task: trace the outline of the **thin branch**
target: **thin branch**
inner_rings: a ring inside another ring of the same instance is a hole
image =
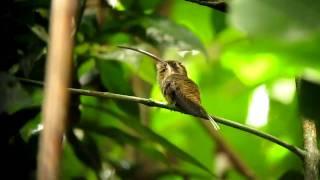
[[[212,124],[210,122],[206,121],[199,121],[199,122],[207,132],[210,136],[227,156],[235,168],[238,171],[249,179],[255,179],[255,176],[253,172],[240,158],[233,150],[230,146],[223,138],[220,133],[212,128]]]
[[[308,76],[306,77],[296,77],[296,85],[298,101],[299,109],[301,116],[303,130],[304,140],[304,147],[306,152],[304,158],[305,180],[309,180],[318,179],[319,175],[319,159],[320,161],[317,139],[317,132],[316,123],[320,115],[319,110],[320,94],[319,96],[320,87],[318,83],[313,79]]]
[[[207,119],[207,117],[202,117],[198,115],[188,113],[169,105],[149,99],[132,96],[118,94],[106,92],[102,92],[89,90],[70,88],[68,89],[73,93],[79,94],[81,95],[98,97],[114,99],[119,100],[128,101],[143,104],[150,107],[157,107],[162,108],[187,114],[197,117],[201,117],[202,118]],[[216,116],[210,116],[213,118],[219,123],[228,126],[241,130],[265,139],[277,144],[287,149],[295,154],[299,157],[303,159],[306,153],[305,150],[302,149],[298,147],[287,143],[271,135],[257,130],[252,128],[230,120]],[[43,83],[38,81],[30,80],[29,79],[17,78],[21,81],[39,85],[43,85]]]
[[[62,149],[62,141],[65,128],[65,122],[68,111],[69,98],[70,92],[66,89],[69,85],[71,72],[73,40],[72,31],[72,19],[75,15],[77,4],[77,0],[71,0],[67,1],[61,0],[53,0],[51,5],[50,28],[50,41],[48,53],[48,59],[46,67],[46,86],[44,91],[43,112],[42,116],[44,128],[40,136],[39,144],[37,168],[37,179],[42,180],[55,180],[59,179],[60,171],[60,160]]]
[[[308,180],[313,180],[318,179],[319,151],[317,145],[317,141],[316,126],[314,121],[304,118],[303,120],[304,142],[304,146],[306,150],[305,160],[305,179]]]
[[[200,5],[206,6],[222,12],[226,12],[228,11],[228,7],[226,3],[226,2],[218,0],[209,1],[207,0],[185,0],[187,1],[199,4]]]
[[[80,0],[79,7],[80,7],[79,10],[77,17],[76,25],[75,29],[76,27],[74,35],[76,35],[78,33],[81,23],[84,12],[86,8],[87,2],[87,0]]]

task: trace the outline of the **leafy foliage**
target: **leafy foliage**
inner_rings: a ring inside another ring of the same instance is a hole
[[[229,3],[230,12],[222,13],[209,8],[183,1],[137,0],[107,1],[98,5],[89,0],[75,36],[73,86],[79,88],[96,90],[163,100],[156,78],[156,71],[152,60],[147,57],[116,48],[117,45],[125,44],[145,49],[167,59],[179,58],[187,67],[189,76],[199,85],[203,105],[210,113],[249,125],[278,137],[287,142],[298,146],[302,146],[302,133],[298,107],[316,118],[319,105],[314,99],[319,97],[318,87],[320,70],[319,56],[320,34],[320,2],[307,1],[245,0],[234,0]],[[243,172],[227,164],[233,163],[228,159],[224,158],[225,152],[199,124],[198,119],[166,110],[146,108],[135,103],[89,97],[79,97],[73,96],[71,108],[72,122],[67,131],[63,152],[61,174],[62,179],[179,179],[183,178],[200,179],[212,179],[214,174],[232,179],[244,179]],[[20,173],[12,173],[12,178],[34,179],[38,138],[41,127],[41,113],[42,91],[37,87],[21,83],[14,77],[25,77],[38,80],[44,79],[44,75],[48,43],[48,31],[50,1],[39,1],[23,0],[12,2],[9,8],[14,14],[3,11],[0,17],[10,21],[9,27],[15,30],[14,47],[5,53],[1,62],[0,83],[0,98],[1,136],[8,168]],[[301,174],[303,167],[300,159],[286,150],[272,143],[227,127],[218,132],[247,168],[253,171],[257,179],[290,179]],[[306,89],[301,89],[302,95],[296,92],[295,78],[306,74],[313,81],[312,86],[304,81]],[[266,115],[262,115],[261,109],[266,110]]]

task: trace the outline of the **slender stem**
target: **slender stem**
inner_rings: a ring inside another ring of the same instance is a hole
[[[143,98],[132,96],[118,94],[106,92],[102,92],[89,90],[70,88],[68,89],[73,93],[79,94],[81,95],[98,97],[114,99],[133,102],[139,103],[151,107],[158,107],[187,114],[197,117],[201,116],[193,114],[188,113],[169,105],[159,102],[154,101],[150,99]],[[275,143],[287,149],[295,154],[301,158],[305,158],[304,157],[306,153],[305,150],[302,149],[298,147],[287,143],[271,135],[257,130],[239,123],[216,116],[212,116],[217,122],[226,125],[255,135]],[[43,83],[38,81],[30,80],[29,79],[17,78],[21,81],[39,85],[43,85]],[[202,118],[207,119],[207,117],[200,117]]]
[[[314,121],[309,119],[304,118],[303,121],[304,140],[304,144],[306,151],[305,160],[304,158],[305,164],[305,179],[308,180],[318,179],[319,151],[317,145],[317,139],[316,126]]]
[[[86,7],[87,1],[88,0],[83,0],[81,1],[80,2],[79,7],[80,7],[77,17],[76,27],[75,34],[76,35],[79,30],[82,18]]]
[[[235,168],[237,170],[247,178],[250,179],[256,179],[255,176],[255,175],[251,169],[247,166],[233,149],[223,138],[220,133],[213,128],[211,123],[207,121],[199,121],[199,122],[218,146],[219,149],[225,153],[229,160]]]
[[[50,36],[47,61],[45,78],[46,86],[44,90],[44,99],[42,107],[43,111],[42,116],[43,130],[40,135],[39,144],[37,168],[37,180],[57,180],[60,176],[60,160],[62,152],[62,143],[68,111],[69,99],[70,92],[67,89],[71,78],[73,40],[72,31],[72,19],[75,15],[77,4],[77,0],[53,0],[51,5],[50,28]]]

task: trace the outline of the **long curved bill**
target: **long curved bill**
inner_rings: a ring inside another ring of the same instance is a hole
[[[139,49],[131,47],[129,47],[120,45],[118,46],[117,47],[125,49],[133,50],[134,51],[139,52],[148,56],[155,60],[157,62],[163,62],[161,63],[165,62],[165,61],[158,57],[144,50]]]

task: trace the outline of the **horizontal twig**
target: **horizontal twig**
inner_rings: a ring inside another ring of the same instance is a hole
[[[118,94],[107,92],[102,92],[90,90],[78,89],[72,88],[68,88],[71,92],[72,93],[80,94],[81,95],[98,97],[114,99],[119,100],[128,101],[143,104],[150,107],[157,107],[162,108],[187,114],[197,117],[200,117],[197,115],[188,113],[167,104],[166,104],[149,99],[138,97]],[[277,144],[287,149],[303,159],[305,157],[306,151],[298,147],[287,143],[271,135],[252,128],[239,123],[216,116],[210,116],[215,119],[218,123],[241,130],[265,139]],[[43,83],[39,81],[31,80],[30,79],[18,78],[20,81],[39,85],[43,86]],[[201,117],[201,118],[207,119],[207,117]]]

